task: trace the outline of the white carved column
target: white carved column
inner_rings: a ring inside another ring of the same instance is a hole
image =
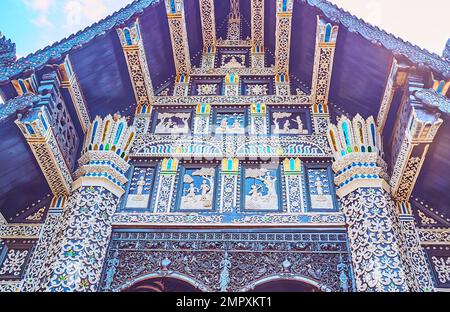
[[[340,206],[345,216],[348,229],[348,234],[357,290],[361,291],[394,292],[401,292],[410,290],[407,280],[408,265],[404,260],[404,252],[399,219],[395,204],[390,195],[389,186],[386,181],[387,176],[385,171],[386,165],[382,158],[383,154],[381,137],[376,128],[374,120],[371,116],[366,120],[358,115],[351,121],[342,115],[337,125],[329,124],[328,138],[333,151],[335,160],[333,166],[337,188],[337,194],[340,199]]]
[[[129,167],[128,160],[128,153],[133,141],[135,134],[134,128],[128,126],[125,118],[117,115],[113,117],[109,115],[103,119],[97,117],[88,133],[79,162],[80,167],[75,174],[77,178],[73,184],[73,190],[65,205],[61,221],[62,227],[58,234],[58,246],[51,265],[50,273],[48,277],[46,290],[53,292],[67,291],[84,292],[98,291],[101,272],[112,230],[112,217],[124,192],[123,186],[127,181],[125,174]]]
[[[224,87],[225,90],[224,95],[229,96],[237,96],[239,95],[240,87],[240,79],[238,75],[236,74],[227,74],[225,78],[225,82]]]
[[[299,158],[294,159],[290,159],[286,158],[283,162],[283,170],[286,188],[287,213],[297,213],[304,212],[303,204],[304,202],[303,186],[302,179],[302,164]]]
[[[203,104],[198,104],[196,108],[196,113],[194,119],[194,127],[193,134],[196,135],[206,135],[210,133],[210,121],[211,109],[211,105],[209,104],[201,103]]]
[[[230,213],[237,210],[239,197],[238,191],[239,169],[239,159],[228,158],[222,160],[221,171],[221,183],[219,213]]]
[[[251,105],[250,114],[250,134],[255,135],[267,135],[268,133],[267,120],[267,114],[266,105],[261,103],[255,103]]]
[[[158,186],[155,203],[154,209],[154,213],[170,213],[173,205],[173,200],[176,189],[175,185],[178,171],[178,160],[174,158],[165,158],[162,162]]]

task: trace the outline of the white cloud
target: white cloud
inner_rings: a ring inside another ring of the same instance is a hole
[[[31,20],[31,22],[35,25],[39,27],[49,27],[53,26],[53,25],[48,18],[47,15],[41,14],[43,15],[40,15],[36,18]]]
[[[22,0],[23,3],[33,10],[40,12],[44,12],[47,13],[51,6],[54,4],[55,0]]]

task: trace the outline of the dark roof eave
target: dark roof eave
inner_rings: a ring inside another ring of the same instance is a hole
[[[97,37],[105,34],[116,27],[125,23],[135,16],[143,12],[143,10],[152,5],[160,2],[162,0],[136,0],[120,10],[96,23],[54,44],[27,56],[19,59],[9,67],[0,67],[0,84],[6,83],[13,77],[18,76],[24,72],[38,70],[50,62],[61,59],[67,54],[74,49],[79,48]]]
[[[401,54],[417,65],[423,65],[427,66],[436,72],[440,73],[446,78],[450,78],[450,62],[436,54],[428,51],[401,39],[375,26],[373,26],[331,3],[326,0],[307,0],[308,4],[321,10],[326,18],[333,22],[342,24],[348,31],[357,33],[374,44],[379,44],[396,54]]]

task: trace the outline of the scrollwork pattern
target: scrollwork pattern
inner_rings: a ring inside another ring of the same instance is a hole
[[[118,198],[105,188],[101,187],[82,187],[74,192],[69,199],[65,210],[69,212],[64,215],[67,225],[63,232],[63,238],[61,241],[61,248],[58,252],[55,263],[53,263],[52,270],[48,286],[48,291],[75,291],[79,292],[90,291],[96,291],[100,277],[102,267],[112,229],[111,224],[112,216],[116,209],[118,202]]]
[[[352,253],[352,261],[355,272],[356,286],[359,291],[379,291],[383,292],[388,291],[408,291],[408,287],[406,283],[406,278],[402,263],[400,245],[401,244],[398,227],[395,223],[395,207],[388,193],[380,188],[359,188],[341,199],[341,205],[347,221],[350,246]]]

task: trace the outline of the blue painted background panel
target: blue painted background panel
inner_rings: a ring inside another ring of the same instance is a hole
[[[35,158],[21,132],[14,122],[14,117],[0,126],[0,136],[3,138],[0,141],[0,171],[1,175],[0,182],[0,211],[8,221],[16,216],[16,212],[24,209],[28,206],[40,199],[50,192],[48,185]]]

